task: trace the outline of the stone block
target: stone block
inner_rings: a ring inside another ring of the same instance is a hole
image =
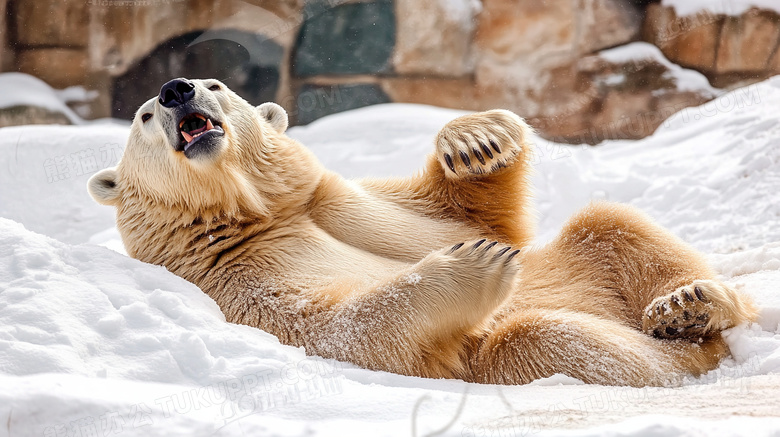
[[[396,0],[397,29],[397,39],[393,59],[394,71],[399,74],[420,75],[430,75],[448,77],[458,77],[473,73],[472,42],[474,35],[477,10],[472,0],[427,1],[423,2],[415,0]]]
[[[16,31],[12,38],[12,42],[26,47],[41,46],[49,47],[53,46],[62,47],[85,47],[88,42],[89,21],[88,2],[84,0],[20,0],[13,3],[13,17]]]
[[[780,37],[780,15],[771,11],[765,11],[754,8],[739,16],[733,17],[726,17],[722,29],[718,48],[716,69],[718,73],[746,72],[755,72],[765,70]]]
[[[17,66],[19,71],[38,77],[54,88],[64,88],[75,85],[83,85],[88,75],[88,56],[86,50],[80,49],[54,48],[36,48],[32,49],[19,50],[17,57]]]
[[[391,59],[396,37],[396,27],[393,3],[388,0],[379,0],[371,2],[351,3],[321,9],[306,8],[304,13],[306,17],[299,32],[291,71],[297,76],[302,77],[320,75],[346,75],[380,73],[387,72],[391,69]]]
[[[296,124],[307,124],[317,119],[327,115],[376,104],[389,103],[390,99],[378,84],[344,84],[324,85],[304,84],[300,89],[292,108],[287,108],[291,116],[295,118]]]

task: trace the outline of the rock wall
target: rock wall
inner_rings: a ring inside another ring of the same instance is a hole
[[[643,29],[643,35],[646,40],[658,46],[668,58],[677,64],[698,70],[705,74],[716,87],[732,87],[736,85],[758,81],[780,73],[780,54],[777,49],[780,44],[780,14],[774,11],[751,8],[737,16],[715,13],[705,10],[691,15],[679,16],[673,7],[665,7],[659,4],[650,4],[647,10],[647,17]]]
[[[129,119],[139,104],[156,93],[163,81],[177,76],[221,78],[255,104],[272,99],[286,107],[294,123],[307,123],[327,114],[371,104],[389,102],[411,102],[474,110],[503,107],[525,116],[543,136],[560,141],[596,143],[606,138],[641,138],[651,133],[671,112],[707,101],[718,94],[709,85],[689,88],[675,63],[700,72],[718,87],[732,87],[780,72],[780,16],[772,11],[752,9],[735,16],[707,13],[679,17],[675,9],[652,1],[617,0],[315,0],[0,0],[0,9],[7,7],[6,22],[0,22],[0,64],[4,69],[34,74],[58,89],[77,84],[99,91],[99,97],[87,106],[92,117],[112,115]],[[633,58],[602,51],[644,40],[660,48],[658,53],[645,46],[633,46],[646,57]],[[2,51],[4,37],[9,43]]]

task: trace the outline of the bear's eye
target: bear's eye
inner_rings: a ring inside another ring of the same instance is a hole
[[[211,86],[208,89],[212,91],[216,91],[221,90],[221,87],[219,85],[215,84]]]
[[[150,119],[151,119],[153,114],[149,113],[144,113],[141,118],[143,123],[145,123]]]

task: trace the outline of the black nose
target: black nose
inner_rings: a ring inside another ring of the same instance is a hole
[[[160,90],[159,99],[160,104],[168,108],[172,108],[180,105],[192,99],[195,94],[193,83],[185,79],[178,78],[165,83]]]

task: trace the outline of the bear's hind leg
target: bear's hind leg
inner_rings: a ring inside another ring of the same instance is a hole
[[[569,221],[551,250],[559,255],[561,263],[569,263],[579,270],[591,272],[591,283],[599,289],[611,291],[616,316],[638,329],[667,338],[690,337],[728,328],[755,318],[757,314],[749,298],[736,292],[715,279],[715,274],[698,252],[631,206],[603,202],[591,204]]]
[[[728,352],[726,345],[719,337],[706,339],[700,345],[682,340],[669,341],[652,338],[621,323],[586,314],[566,311],[528,310],[508,315],[482,342],[472,360],[471,377],[472,382],[496,384],[523,384],[560,373],[594,384],[643,386],[673,384],[687,374],[699,375],[713,369]]]

